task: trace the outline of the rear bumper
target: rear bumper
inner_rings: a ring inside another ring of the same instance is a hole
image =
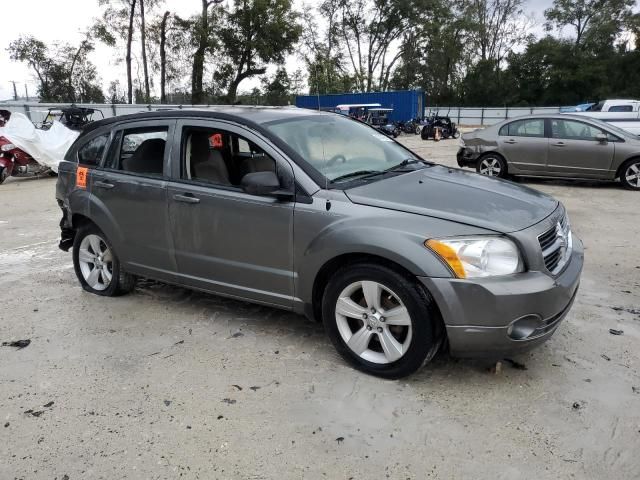
[[[461,147],[458,151],[456,156],[457,160],[457,164],[461,167],[475,167],[479,155],[473,151],[467,148]]]
[[[455,356],[494,358],[525,352],[543,343],[551,337],[570,310],[577,293],[584,260],[583,246],[578,238],[574,237],[573,253],[563,272],[555,278],[541,272],[530,272],[494,279],[461,280],[448,278],[420,278],[422,282],[434,297],[440,309],[446,328],[451,353]]]

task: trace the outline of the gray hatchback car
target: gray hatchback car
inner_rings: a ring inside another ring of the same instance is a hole
[[[107,297],[132,291],[137,276],[294,311],[322,322],[336,348],[350,364],[368,373],[394,379],[418,370],[446,343],[454,356],[498,358],[527,350],[549,339],[569,310],[577,293],[583,262],[583,244],[572,234],[565,208],[552,197],[514,184],[432,164],[371,127],[342,115],[295,109],[229,107],[211,111],[168,111],[138,114],[103,120],[90,125],[75,142],[60,165],[56,197],[63,212],[61,249],[72,249],[75,272],[84,290]]]
[[[508,120],[482,130],[478,130],[463,135],[457,157],[458,165],[475,167],[479,174],[504,178],[510,175],[610,180],[619,179],[625,188],[640,191],[640,138],[626,131],[597,119],[574,115],[557,114],[553,115],[534,115]]]

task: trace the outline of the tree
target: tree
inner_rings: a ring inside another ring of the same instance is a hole
[[[34,73],[38,81],[38,93],[42,101],[57,102],[100,102],[104,100],[104,96],[99,85],[96,67],[88,60],[87,54],[93,50],[93,45],[88,36],[81,41],[79,46],[75,47],[68,44],[56,44],[50,48],[43,42],[32,36],[25,36],[12,41],[9,46],[8,51],[12,60],[26,63]]]
[[[234,0],[233,10],[225,13],[218,31],[221,47],[219,54],[221,64],[215,74],[216,86],[227,90],[226,100],[231,104],[235,101],[239,85],[245,79],[265,73],[267,63],[283,63],[285,54],[290,53],[300,36],[301,28],[298,22],[298,14],[292,10],[291,0]]]
[[[136,6],[137,0],[99,0],[99,5],[105,8],[101,18],[95,25],[94,30],[96,37],[110,47],[116,47],[118,39],[125,40],[125,59],[127,75],[127,95],[128,103],[133,103],[132,56],[132,46],[134,35],[134,23]]]
[[[604,42],[608,44],[619,34],[624,24],[632,15],[632,8],[635,4],[635,0],[554,0],[553,6],[545,11],[545,16],[547,20],[546,29],[550,30],[554,27],[561,29],[565,27],[573,27],[575,35],[575,45],[579,48],[589,44],[594,45]]]
[[[279,66],[274,76],[270,79],[266,78],[262,80],[264,94],[264,98],[266,105],[285,105],[289,104],[291,93],[291,81],[285,69]]]
[[[145,0],[139,0],[140,4],[141,40],[140,38],[141,45],[144,74],[145,98],[145,103],[150,102],[150,88],[147,57],[146,48],[147,39],[146,35],[145,12]]]
[[[206,53],[212,49],[212,45],[211,38],[213,33],[211,27],[212,23],[209,16],[209,8],[222,2],[224,0],[201,0],[201,13],[199,19],[192,23],[197,41],[197,48],[193,56],[192,81],[192,104],[199,104],[204,103],[204,95],[203,84],[205,59]]]
[[[166,45],[167,23],[171,14],[170,11],[166,11],[163,16],[160,26],[160,92],[161,90],[160,99],[160,103],[166,104],[166,63],[167,65],[166,56]]]

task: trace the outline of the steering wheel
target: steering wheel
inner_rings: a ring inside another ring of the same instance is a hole
[[[332,166],[339,161],[341,161],[341,163],[346,163],[347,159],[346,158],[343,154],[337,154],[327,161],[327,166]]]

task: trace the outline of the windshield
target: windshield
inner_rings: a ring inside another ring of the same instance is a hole
[[[391,168],[419,160],[419,158],[387,136],[360,122],[338,115],[314,115],[306,117],[287,119],[266,123],[265,127],[285,142],[308,163],[330,181],[340,182],[356,179],[361,171],[363,179],[368,174],[387,171]]]

